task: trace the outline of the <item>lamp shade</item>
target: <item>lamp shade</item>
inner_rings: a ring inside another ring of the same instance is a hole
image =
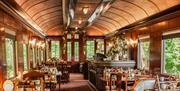
[[[4,91],[13,91],[14,85],[12,81],[10,80],[6,80],[3,85],[3,87]]]

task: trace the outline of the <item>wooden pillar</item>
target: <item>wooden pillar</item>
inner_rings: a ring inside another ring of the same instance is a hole
[[[74,49],[75,49],[74,46],[75,41],[74,38],[74,34],[71,34],[72,38],[71,39],[71,49],[72,53],[70,54],[72,54],[71,58],[71,62],[74,62],[75,61],[75,57],[74,52],[75,54]]]
[[[160,73],[161,71],[161,54],[162,40],[162,35],[161,37],[162,33],[161,32],[157,32],[155,33],[151,32],[150,37],[150,58],[149,56],[150,60],[149,58],[150,64],[150,70],[154,73]]]
[[[106,38],[104,38],[104,53],[106,56],[106,47],[107,45]]]
[[[62,49],[63,53],[63,56],[62,57],[64,61],[67,61],[67,36],[66,34],[63,38],[63,42],[62,40],[63,44],[63,51]]]
[[[4,48],[5,48],[5,40],[4,39],[5,39],[5,35],[4,35],[5,33],[4,33],[4,30],[3,27],[0,25],[0,91],[3,91],[2,87],[3,88],[3,83],[6,77],[6,67],[3,64],[5,64],[4,53],[6,53],[4,52]],[[1,11],[0,11],[1,14]],[[1,15],[0,16],[1,16]],[[0,17],[1,18],[1,17]]]
[[[23,74],[24,68],[23,53],[23,44],[22,44],[19,42],[17,42],[17,58],[18,56],[17,60],[18,66],[17,64],[18,68],[18,72],[20,72],[20,74]]]
[[[86,42],[84,42],[83,38],[83,34],[79,34],[79,61],[85,61],[85,58],[84,49],[85,51],[84,46]]]

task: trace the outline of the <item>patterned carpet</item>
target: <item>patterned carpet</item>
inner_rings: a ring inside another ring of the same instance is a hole
[[[60,89],[58,88],[54,91],[96,91],[95,87],[94,89],[93,87],[88,80],[84,80],[83,77],[83,75],[81,74],[75,73],[71,73],[70,76],[70,82],[62,84],[61,85]]]

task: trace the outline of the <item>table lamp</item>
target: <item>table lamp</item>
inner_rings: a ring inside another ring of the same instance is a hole
[[[14,85],[12,81],[10,80],[6,80],[3,85],[3,87],[4,91],[13,91]]]

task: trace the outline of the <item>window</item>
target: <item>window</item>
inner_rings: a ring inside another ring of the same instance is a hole
[[[71,42],[69,42],[71,41],[67,42],[67,61],[71,61],[71,56],[72,58],[71,51]]]
[[[87,41],[86,44],[86,59],[90,60],[94,58],[93,57],[95,53],[95,42],[93,41]]]
[[[28,67],[27,54],[27,45],[25,44],[23,44],[23,55],[24,67],[24,71],[28,71]]]
[[[52,57],[60,58],[60,42],[58,41],[51,41],[51,50],[52,56],[50,57],[54,58]]]
[[[98,39],[96,40],[97,42],[97,48],[96,53],[100,53],[104,54],[104,40],[102,39]]]
[[[74,57],[75,61],[79,61],[79,42],[74,42],[74,53],[75,59]]]
[[[180,33],[177,37],[176,35],[163,36],[163,59],[162,57],[163,61],[162,63],[163,63],[162,67],[163,65],[163,73],[166,73],[172,75],[176,75],[180,74],[180,35],[179,37]]]
[[[5,41],[5,48],[6,56],[7,70],[7,78],[11,78],[15,76],[15,61],[14,52],[15,54],[14,49],[14,40],[9,38],[6,38]]]
[[[149,58],[150,48],[150,44],[149,39],[145,38],[147,39],[140,39],[138,43],[138,67],[141,69],[149,70]]]

